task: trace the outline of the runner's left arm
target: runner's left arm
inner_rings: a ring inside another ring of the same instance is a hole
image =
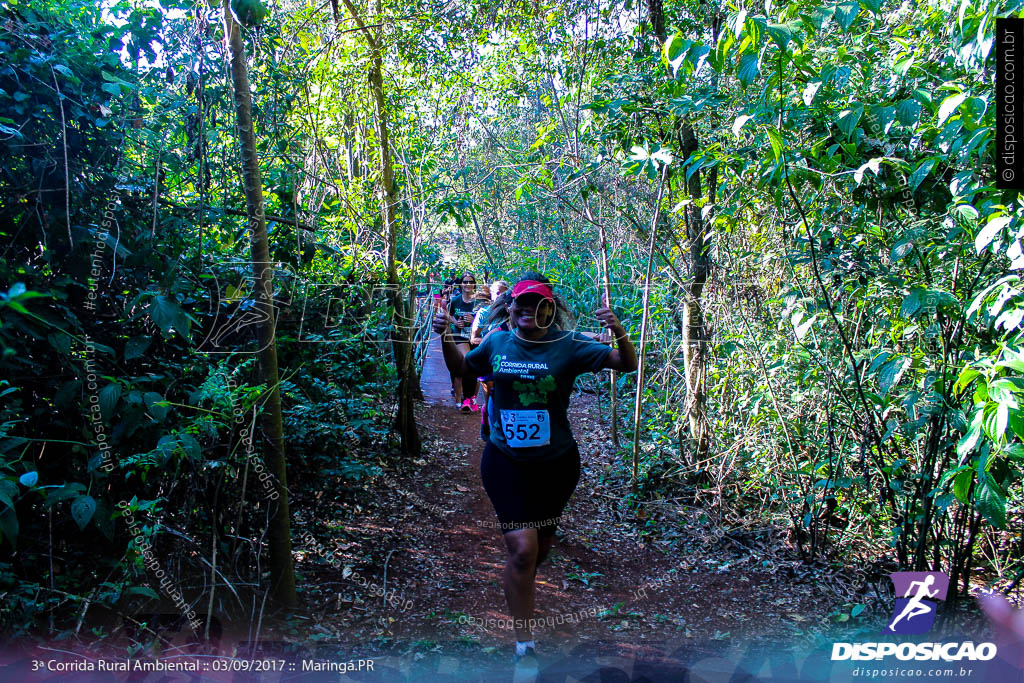
[[[474,317],[470,330],[470,343],[475,346],[480,344],[483,339],[482,329],[483,325],[483,318],[488,309],[486,308],[479,308]]]

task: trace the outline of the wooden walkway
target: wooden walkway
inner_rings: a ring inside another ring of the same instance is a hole
[[[421,389],[426,403],[432,405],[453,405],[453,399],[451,395],[451,384],[450,375],[444,363],[440,341],[440,336],[431,332],[431,338],[429,342],[420,377]]]
[[[443,405],[454,406],[454,400],[451,394],[452,386],[450,376],[444,362],[439,335],[431,333],[431,335],[420,376],[421,389],[426,403],[430,405]],[[477,401],[481,400],[478,392]]]

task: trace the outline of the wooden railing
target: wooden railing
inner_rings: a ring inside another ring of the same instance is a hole
[[[423,364],[429,344],[432,327],[432,321],[434,314],[434,299],[429,289],[427,295],[417,299],[414,323],[415,331],[412,339],[413,349],[413,361],[417,374],[421,373]]]

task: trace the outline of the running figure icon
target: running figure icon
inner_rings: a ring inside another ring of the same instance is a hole
[[[928,632],[933,625],[937,609],[937,602],[945,599],[949,582],[948,578],[943,572],[897,572],[889,575],[894,584],[897,599],[893,609],[891,623],[882,631],[886,633],[917,634]]]
[[[904,597],[909,599],[903,610],[889,625],[889,630],[895,630],[895,625],[903,619],[909,620],[917,616],[931,613],[933,608],[922,603],[923,598],[932,598],[939,594],[939,590],[930,591],[929,587],[933,585],[935,579],[934,575],[930,574],[922,581],[917,581],[911,582]],[[918,588],[916,594],[912,597],[909,595],[916,585]]]

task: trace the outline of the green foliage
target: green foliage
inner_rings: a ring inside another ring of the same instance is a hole
[[[602,154],[624,159],[623,172],[653,180],[652,148],[682,160],[671,180],[680,216],[696,205],[715,227],[708,239],[721,275],[703,303],[716,331],[716,355],[709,369],[710,414],[719,451],[739,477],[742,496],[763,494],[793,520],[801,550],[860,540],[843,533],[858,517],[889,536],[899,565],[917,569],[939,556],[957,580],[974,550],[970,533],[955,546],[933,535],[935,527],[965,529],[974,513],[1000,528],[1019,506],[1016,478],[1017,369],[1001,362],[1017,358],[1021,318],[1016,271],[1022,263],[1017,202],[990,187],[992,86],[984,74],[994,58],[992,17],[1019,10],[1019,3],[918,7],[883,18],[879,2],[789,4],[766,16],[746,10],[731,13],[713,44],[684,20],[662,47],[657,68],[643,57],[619,61],[596,80],[589,140]],[[658,373],[645,395],[650,410],[648,471],[664,471],[680,416],[672,401],[686,399],[669,373]],[[673,362],[672,331],[655,326],[655,352],[664,364]],[[719,201],[688,195],[692,181],[707,182],[712,168]],[[701,463],[692,463],[680,438],[676,470],[705,476]],[[700,146],[688,154],[679,130],[692,125]],[[687,253],[681,247],[666,258],[683,272]],[[662,267],[664,287],[676,278]],[[979,386],[972,399],[965,386]]]
[[[267,13],[267,7],[259,0],[231,0],[230,7],[233,17],[242,25],[250,28],[261,25],[266,17]]]
[[[9,160],[0,176],[2,254],[0,267],[0,548],[24,558],[17,566],[0,566],[4,633],[25,633],[50,620],[53,629],[76,631],[78,610],[67,610],[67,600],[89,600],[128,614],[160,598],[138,543],[144,542],[180,586],[199,585],[192,577],[207,576],[211,536],[233,566],[217,566],[232,585],[259,586],[259,544],[268,504],[255,471],[266,445],[257,436],[267,388],[259,384],[254,329],[243,325],[221,337],[213,335],[252,306],[250,246],[236,159],[231,90],[217,45],[221,23],[217,12],[169,1],[143,8],[127,3],[62,2],[8,2],[0,35],[0,146]],[[374,179],[364,171],[372,139],[358,142],[345,195],[325,196],[309,184],[295,185],[309,135],[289,128],[295,105],[288,69],[305,62],[297,55],[294,62],[270,69],[253,66],[261,153],[268,163],[271,252],[281,263],[274,274],[289,434],[288,457],[318,465],[344,481],[371,475],[392,415],[380,398],[393,392],[394,378],[379,344],[392,329],[385,296],[372,295],[385,270],[369,245],[376,205]],[[256,1],[233,3],[240,22],[263,26],[248,39],[279,46],[282,35]],[[49,577],[49,554],[67,558],[58,576]],[[217,609],[242,609],[247,597],[237,594]],[[129,529],[118,505],[125,502],[137,524]],[[372,443],[379,445],[373,459],[355,454]]]
[[[510,279],[526,268],[548,273],[582,329],[591,329],[603,279],[612,281],[611,305],[638,339],[650,232],[655,238],[637,497],[671,494],[788,524],[804,557],[861,550],[909,569],[939,564],[963,584],[980,535],[1014,527],[1020,517],[1020,461],[1024,453],[1024,356],[1021,347],[1024,200],[992,187],[994,18],[1019,13],[1021,2],[885,5],[877,0],[793,3],[714,14],[698,2],[668,3],[664,45],[642,27],[619,23],[625,4],[381,4],[375,53],[359,31],[336,30],[328,7],[232,0],[250,48],[255,120],[274,279],[290,487],[350,486],[375,474],[390,437],[397,374],[389,341],[396,327],[383,284],[392,246],[401,279],[453,267]],[[179,573],[208,576],[202,556],[216,536],[242,585],[257,585],[258,544],[267,505],[246,475],[256,464],[245,438],[258,423],[268,387],[259,384],[252,327],[240,326],[222,338],[230,354],[200,346],[226,321],[254,310],[249,235],[237,162],[231,89],[216,44],[223,39],[220,12],[167,0],[154,4],[8,1],[0,38],[0,197],[0,374],[0,545],[17,549],[25,566],[0,566],[3,617],[14,633],[42,622],[61,600],[42,581],[48,524],[67,551],[99,558],[67,569],[56,590],[116,606],[152,598],[136,538],[180,559]],[[366,73],[381,58],[401,227],[393,246],[383,230],[378,117]],[[693,364],[687,319],[699,307],[706,322],[707,354]],[[636,377],[618,375],[620,421],[630,413]],[[691,430],[702,419],[712,428],[711,453],[694,451]],[[693,375],[707,383],[705,415],[691,414]],[[142,535],[129,534],[116,505],[127,501]],[[708,283],[694,286],[702,257],[709,265]],[[854,620],[858,604],[833,615]],[[131,567],[116,566],[129,547]]]

